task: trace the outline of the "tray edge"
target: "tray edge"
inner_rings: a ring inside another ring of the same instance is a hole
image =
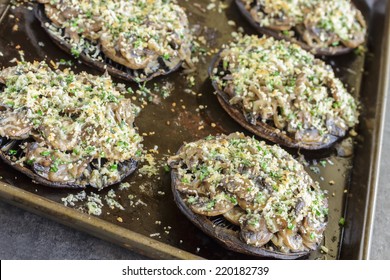
[[[64,206],[37,195],[2,182],[0,182],[0,200],[26,210],[45,217],[80,231],[82,231],[99,238],[116,244],[135,252],[154,259],[188,259],[199,260],[203,258],[172,246],[145,236],[141,234],[107,222],[95,217]]]
[[[3,21],[7,13],[10,8],[9,0],[0,0],[0,24]]]

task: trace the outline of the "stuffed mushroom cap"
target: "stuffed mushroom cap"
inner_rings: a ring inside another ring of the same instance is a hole
[[[290,1],[276,0],[235,0],[240,10],[244,15],[260,33],[268,34],[276,38],[288,40],[296,43],[315,54],[326,55],[335,55],[345,53],[364,44],[367,30],[366,23],[362,14],[350,0],[329,0],[325,1],[317,0],[294,0]]]
[[[123,96],[127,89],[121,84],[114,84],[108,75],[98,76],[91,75],[84,72],[77,74],[68,69],[62,70],[53,70],[45,63],[32,63],[24,62],[14,66],[0,71],[0,82],[4,85],[0,93],[0,117],[1,157],[8,163],[43,184],[61,187],[84,187],[89,186],[100,188],[119,182],[135,170],[138,158],[142,150],[141,137],[134,126],[134,120],[140,109]]]
[[[189,68],[193,66],[191,60],[191,37],[188,20],[184,10],[173,1],[153,0],[136,0],[132,1],[116,0],[105,1],[97,0],[88,0],[78,1],[70,0],[58,1],[38,0],[43,4],[38,7],[37,16],[41,21],[44,28],[59,46],[87,63],[125,79],[138,82],[152,79],[154,77],[167,74],[177,69],[181,66]]]
[[[169,164],[172,169],[173,190],[179,194],[179,203],[196,216],[210,217],[223,215],[230,222],[239,226],[239,242],[244,246],[263,249],[263,252],[278,252],[287,255],[297,253],[306,253],[317,248],[321,242],[327,221],[328,208],[326,195],[304,169],[305,168],[289,154],[277,145],[268,145],[253,138],[247,137],[240,133],[212,137],[185,144],[181,147],[177,154],[169,159]],[[213,232],[213,237],[221,239],[226,242],[230,238],[220,234],[219,226],[211,225],[205,232]]]
[[[276,40],[272,37],[259,37],[246,35],[224,46],[212,63],[209,71],[213,85],[217,92],[221,104],[230,115],[243,126],[257,135],[279,144],[290,147],[312,150],[327,148],[346,135],[347,131],[357,125],[359,116],[358,103],[335,75],[331,67],[297,45],[289,42]]]

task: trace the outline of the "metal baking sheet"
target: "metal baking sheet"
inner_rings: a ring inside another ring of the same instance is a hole
[[[308,171],[329,194],[329,221],[323,244],[328,249],[328,253],[317,251],[310,254],[309,259],[363,259],[368,258],[377,183],[384,116],[384,105],[389,69],[389,3],[384,0],[354,1],[363,12],[369,25],[367,52],[361,55],[354,53],[326,59],[333,67],[337,75],[361,102],[362,112],[355,142],[354,156],[347,158],[338,157],[333,149],[309,154],[301,152],[309,162]],[[153,258],[160,259],[248,259],[252,257],[227,251],[189,222],[175,205],[170,189],[170,176],[162,167],[158,167],[158,174],[150,177],[138,171],[124,181],[130,183],[130,188],[120,191],[117,186],[99,191],[89,190],[104,197],[110,189],[114,189],[119,203],[124,206],[125,210],[111,209],[105,204],[101,216],[90,215],[72,207],[65,207],[61,199],[71,194],[77,194],[79,190],[58,190],[35,184],[29,178],[0,162],[0,199],[29,210]],[[140,133],[145,135],[144,148],[158,150],[154,155],[155,160],[162,165],[167,156],[176,152],[184,141],[191,141],[213,134],[240,131],[250,135],[230,118],[219,105],[207,75],[207,69],[213,54],[223,43],[232,39],[232,32],[236,32],[240,26],[248,34],[256,33],[239,13],[233,1],[214,1],[215,7],[209,0],[177,1],[186,10],[200,44],[196,51],[200,58],[194,78],[194,84],[180,71],[163,78],[159,78],[147,83],[146,87],[153,89],[169,84],[173,85],[173,90],[166,99],[157,92],[142,102],[140,95],[128,96],[135,99],[135,103],[144,107],[136,121]],[[70,60],[74,62],[73,68],[75,72],[83,70],[95,74],[100,73],[79,63],[55,46],[34,16],[31,3],[9,6],[7,1],[0,1],[0,38],[0,68],[14,65],[16,59],[53,61]],[[345,218],[345,227],[340,227],[339,221],[341,217]],[[124,82],[130,86],[137,90],[137,85]],[[293,154],[298,155],[298,151],[290,150]]]

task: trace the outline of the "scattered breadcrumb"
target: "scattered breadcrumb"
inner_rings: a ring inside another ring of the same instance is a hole
[[[88,195],[84,190],[76,194],[69,194],[65,197],[60,199],[66,207],[75,207],[76,209],[86,213],[98,216],[102,214],[102,209],[105,205],[112,209],[116,209],[125,210],[125,208],[115,199],[117,196],[114,190],[112,188],[104,197],[104,199],[98,194],[92,192]]]
[[[130,186],[131,185],[127,182],[123,183],[120,184],[118,189],[121,191],[123,190],[127,190]]]
[[[63,201],[64,206],[69,206],[67,205],[74,206],[75,206],[75,202],[84,201],[86,199],[86,195],[87,196],[85,191],[81,191],[81,192],[75,195],[71,194],[63,198],[61,198],[62,203]]]
[[[149,178],[153,176],[158,174],[158,169],[154,156],[151,154],[146,154],[142,160],[143,161],[147,160],[147,164],[143,165],[139,170],[140,173],[144,175],[147,175]]]
[[[102,213],[103,203],[99,195],[95,194],[96,193],[92,193],[86,197],[88,202],[85,204],[87,208],[88,212],[88,214],[92,214],[98,216],[100,216]]]
[[[135,203],[136,206],[139,205],[145,206],[146,208],[147,204],[147,203],[144,202],[140,199],[138,199]]]
[[[104,198],[107,204],[110,208],[110,209],[114,209],[117,208],[121,210],[125,210],[123,206],[117,201],[115,200],[116,196],[115,190],[111,189]]]

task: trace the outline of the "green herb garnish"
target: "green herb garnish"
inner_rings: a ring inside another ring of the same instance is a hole
[[[45,157],[50,155],[51,154],[50,151],[44,151],[40,153],[41,156],[45,156]]]

